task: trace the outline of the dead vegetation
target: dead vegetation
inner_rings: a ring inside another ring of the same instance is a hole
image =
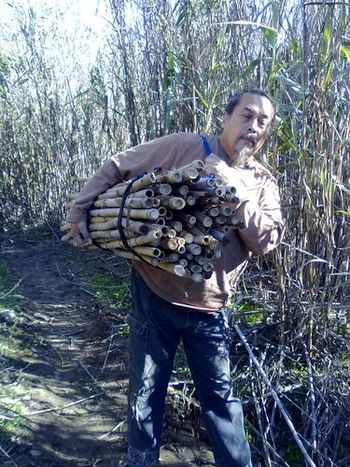
[[[64,195],[72,191],[74,176],[89,176],[107,156],[123,148],[176,130],[212,132],[219,129],[222,108],[232,90],[247,86],[267,88],[277,101],[277,117],[264,160],[278,178],[288,232],[280,249],[264,259],[257,259],[245,276],[241,291],[232,304],[233,316],[233,376],[239,393],[246,403],[251,438],[257,465],[289,465],[346,466],[350,463],[349,442],[349,246],[349,73],[350,53],[349,30],[350,13],[348,2],[250,2],[179,1],[175,3],[146,0],[133,2],[134,21],[126,22],[125,2],[113,0],[109,3],[112,21],[108,42],[86,72],[70,70],[71,81],[65,78],[63,65],[59,70],[44,46],[55,36],[56,45],[61,43],[58,18],[45,30],[48,14],[36,15],[33,9],[18,8],[14,41],[23,45],[17,53],[0,52],[0,152],[1,162],[0,209],[2,237],[8,240],[10,231],[17,228],[26,229],[43,222],[54,231],[63,214]],[[192,386],[186,383],[173,386],[191,398]],[[234,329],[237,324],[246,338],[251,355]],[[56,49],[71,54],[66,46]]]

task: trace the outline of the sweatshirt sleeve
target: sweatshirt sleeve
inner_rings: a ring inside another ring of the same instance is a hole
[[[87,213],[97,196],[108,188],[122,180],[115,164],[112,159],[108,159],[93,176],[87,182],[79,193],[76,199],[75,199],[67,217],[68,222],[76,223],[87,220]]]
[[[112,186],[122,181],[131,179],[143,171],[150,171],[160,166],[166,169],[171,168],[173,162],[176,158],[178,138],[177,134],[172,134],[144,144],[128,149],[113,156],[109,159],[105,161],[98,171],[92,176],[84,186],[74,201],[67,217],[68,222],[75,223],[87,220],[88,212],[97,196]]]
[[[238,206],[236,212],[238,217],[244,221],[244,228],[237,231],[248,249],[255,254],[263,255],[277,247],[281,241],[285,230],[281,212],[279,190],[276,182],[272,176],[267,176],[259,200],[257,201],[244,200]]]

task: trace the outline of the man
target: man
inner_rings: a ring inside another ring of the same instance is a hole
[[[129,375],[128,452],[125,465],[143,467],[156,465],[158,461],[164,402],[177,346],[181,337],[201,404],[217,467],[251,466],[249,446],[244,432],[242,408],[231,387],[226,318],[223,309],[247,263],[250,254],[264,254],[277,246],[281,240],[283,230],[278,189],[274,177],[253,157],[263,144],[274,116],[274,103],[265,92],[258,90],[245,90],[231,98],[225,109],[221,136],[209,136],[203,141],[201,136],[189,133],[172,134],[117,154],[105,163],[86,185],[72,207],[68,220],[73,224],[71,231],[77,243],[90,239],[86,222],[89,208],[98,194],[120,181],[130,179],[143,171],[160,166],[165,170],[185,165],[195,159],[205,160],[208,172],[217,171],[228,184],[236,187],[240,201],[236,210],[236,215],[244,221],[245,227],[232,233],[228,244],[223,245],[223,255],[216,263],[213,276],[201,283],[176,276],[140,261],[134,261],[132,278],[133,288],[133,306],[128,319],[130,328],[129,345]]]

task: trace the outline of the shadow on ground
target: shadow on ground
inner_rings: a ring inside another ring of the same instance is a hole
[[[15,293],[21,296],[21,307],[16,316],[15,326],[16,354],[7,357],[1,364],[1,384],[9,385],[20,381],[22,386],[27,388],[22,396],[26,406],[25,415],[21,420],[17,436],[1,440],[0,465],[37,466],[115,466],[126,451],[127,363],[127,337],[118,331],[126,322],[127,310],[116,310],[104,305],[87,289],[79,278],[79,271],[86,270],[93,272],[107,270],[113,262],[116,279],[127,284],[129,280],[129,267],[125,261],[100,253],[87,254],[63,244],[54,233],[31,233],[2,238],[1,254],[15,278],[21,281]],[[212,456],[204,440],[195,435],[193,428],[186,424],[180,428],[172,413],[171,393],[168,402],[162,452],[162,465],[172,466],[213,465]]]

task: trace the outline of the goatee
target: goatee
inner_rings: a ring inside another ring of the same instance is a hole
[[[236,152],[233,165],[240,167],[246,166],[245,165],[246,163],[252,154],[253,153],[252,148],[244,147],[238,152]]]

